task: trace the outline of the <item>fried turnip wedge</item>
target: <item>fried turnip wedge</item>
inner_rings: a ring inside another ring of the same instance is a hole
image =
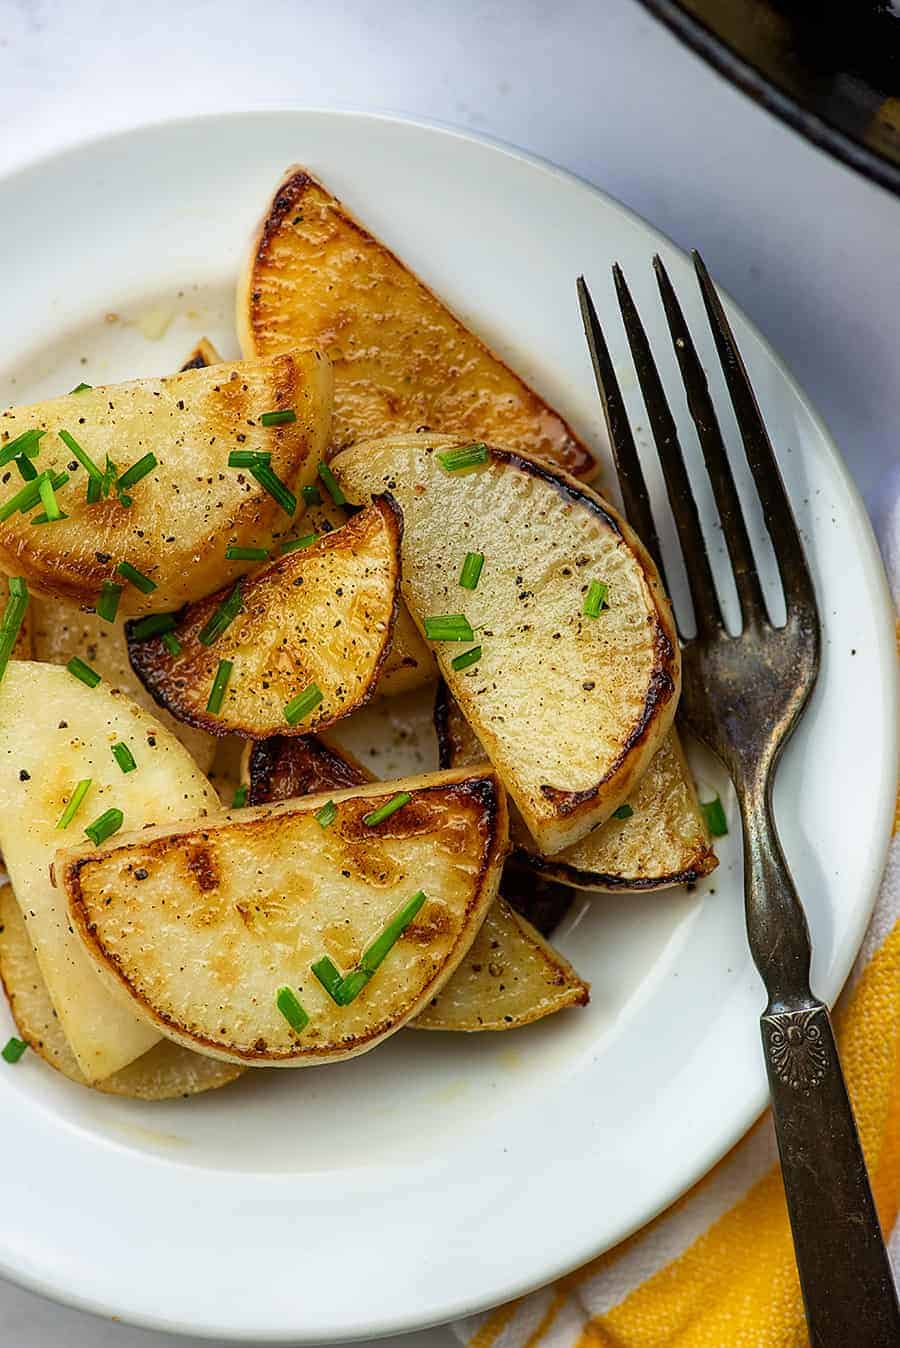
[[[590,991],[568,962],[544,940],[538,931],[498,895],[464,960],[426,1009],[410,1024],[410,1028],[469,1031],[510,1029],[525,1025],[570,1006],[587,1004]],[[296,738],[276,737],[254,745],[249,761],[250,804],[275,802],[312,793],[331,793],[335,790],[372,781],[372,775],[347,750],[314,736]]]
[[[164,1039],[123,1069],[100,1081],[90,1083],[81,1071],[64,1034],[45,985],[21,910],[9,884],[0,888],[0,975],[19,1035],[29,1048],[49,1066],[77,1084],[129,1099],[156,1101],[190,1096],[226,1085],[241,1075],[244,1069],[197,1053]]]
[[[217,735],[233,734],[260,739],[279,732],[300,734],[329,725],[370,700],[388,654],[398,604],[402,516],[390,497],[384,495],[337,530],[297,547],[250,576],[188,608],[180,616],[172,632],[144,637],[145,619],[132,620],[125,628],[132,668],[154,699],[175,717]]]
[[[38,478],[32,483],[9,484],[0,502],[0,571],[25,577],[35,590],[93,608],[110,585],[121,586],[120,613],[161,612],[199,598],[252,564],[225,555],[233,547],[267,547],[290,532],[301,488],[311,482],[328,441],[331,413],[331,370],[322,353],[310,351],[189,370],[164,378],[93,388],[38,404],[12,408],[0,413],[0,455],[14,441],[29,444]],[[244,463],[228,463],[233,452],[244,457]],[[245,457],[262,454],[266,462]]]
[[[508,789],[541,853],[552,854],[572,845],[604,821],[629,797],[673,723],[680,684],[680,657],[669,605],[652,560],[626,522],[592,490],[532,458],[508,450],[469,445],[424,433],[363,443],[339,454],[331,463],[349,500],[358,503],[389,489],[404,511],[401,592],[419,627],[432,641],[444,679]]]
[[[696,790],[676,730],[672,729],[660,745],[635,790],[616,815],[572,846],[550,857],[540,855],[514,805],[510,809],[510,832],[513,845],[512,860],[547,879],[567,884],[579,889],[648,891],[693,882],[712,871],[718,865],[697,799]],[[435,722],[442,768],[478,765],[488,758],[445,685],[439,687],[435,705]]]
[[[367,231],[329,191],[301,168],[292,168],[277,189],[255,237],[237,295],[237,325],[244,355],[266,355],[308,345],[320,346],[330,356],[335,374],[334,445],[340,449],[359,439],[422,427],[509,445],[542,457],[581,477],[590,477],[597,467],[593,455],[563,418],[484,344],[392,251]]]
[[[83,1074],[92,1081],[108,1077],[148,1050],[160,1035],[122,994],[103,985],[69,921],[63,892],[52,884],[51,865],[56,848],[89,843],[84,830],[110,811],[120,811],[125,827],[140,828],[148,824],[172,824],[185,817],[197,819],[219,811],[219,801],[185,748],[151,716],[103,683],[90,687],[62,667],[32,662],[10,662],[0,687],[0,848],[51,1000]],[[114,814],[102,829],[119,820]]]
[[[238,811],[204,826],[136,833],[101,852],[60,856],[55,869],[67,895],[70,918],[99,969],[169,1038],[231,1062],[290,1067],[342,1060],[370,1049],[415,1017],[447,982],[473,942],[496,893],[508,836],[505,794],[494,772],[432,774]]]

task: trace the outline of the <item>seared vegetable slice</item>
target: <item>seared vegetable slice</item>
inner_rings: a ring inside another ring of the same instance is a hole
[[[217,735],[232,733],[248,738],[263,738],[280,732],[302,734],[331,723],[370,700],[389,650],[399,594],[399,549],[403,518],[389,497],[383,497],[339,529],[281,557],[238,583],[184,610],[175,626],[176,654],[162,635],[141,640],[141,619],[126,627],[131,666],[151,695],[177,718]],[[218,710],[209,711],[211,693],[221,662],[230,662],[230,672]]]
[[[570,1006],[588,1003],[589,987],[526,919],[498,895],[462,964],[411,1027],[465,1031],[509,1029],[525,1025]],[[330,798],[335,790],[372,781],[372,775],[346,751],[315,736],[296,738],[277,737],[254,745],[249,762],[250,798],[252,805],[276,802],[313,792]],[[526,890],[543,883],[527,878]],[[506,868],[502,884],[506,887],[510,871]],[[319,824],[331,816],[320,811]]]
[[[109,1076],[154,1045],[159,1035],[121,995],[104,987],[68,920],[64,896],[51,882],[51,862],[57,847],[87,845],[83,829],[109,808],[122,809],[127,829],[218,812],[218,800],[186,750],[167,730],[123,695],[112,692],[104,682],[91,689],[58,666],[28,662],[12,662],[0,687],[0,846],[50,996],[83,1075],[92,1081]],[[57,827],[77,783],[90,779],[91,786],[77,814],[65,829]],[[113,743],[127,744],[139,767],[123,775],[110,749]]]
[[[297,497],[314,476],[328,438],[331,408],[331,377],[327,359],[313,351],[189,370],[167,377],[93,389],[31,406],[12,408],[0,414],[0,448],[28,428],[44,430],[35,464],[40,471],[69,477],[55,492],[66,519],[43,527],[32,524],[35,511],[6,513],[15,483],[0,500],[0,570],[23,576],[39,591],[93,608],[102,594],[104,582],[123,583],[118,613],[163,612],[198,597],[248,569],[248,563],[225,559],[228,545],[269,546],[292,530],[292,519],[252,473],[228,467],[229,452],[238,449],[270,455],[270,469]],[[267,408],[292,406],[297,421],[275,427],[262,427],[259,417]],[[149,594],[117,573],[124,562],[155,585]],[[120,485],[139,464],[142,475],[125,490]]]
[[[696,790],[676,731],[673,727],[661,744],[623,810],[575,844],[550,857],[540,855],[514,804],[510,809],[510,831],[513,844],[513,860],[543,877],[585,890],[652,890],[693,882],[711,872],[718,865],[697,799]],[[445,685],[440,686],[435,706],[435,720],[442,768],[469,766],[487,761],[487,756]]]
[[[19,1034],[29,1046],[46,1064],[77,1084],[93,1088],[107,1094],[148,1101],[165,1100],[193,1095],[223,1086],[242,1075],[243,1068],[189,1050],[168,1040],[162,1040],[128,1066],[100,1081],[90,1083],[82,1073],[67,1041],[49,996],[30,940],[25,922],[11,887],[7,885],[0,888],[0,975]]]
[[[320,345],[332,359],[335,375],[334,445],[341,448],[365,437],[416,430],[420,425],[474,439],[494,441],[536,454],[578,475],[590,476],[597,466],[592,454],[562,417],[456,318],[440,299],[385,246],[365,229],[330,192],[301,168],[293,168],[279,186],[258,231],[238,293],[237,324],[244,355],[266,355],[308,345]]]
[[[460,472],[448,471],[441,460],[454,450],[454,440],[425,433],[357,445],[337,456],[332,465],[349,499],[360,503],[389,485],[404,512],[402,593],[421,630],[428,626],[460,637],[433,643],[444,678],[514,799],[540,851],[550,855],[577,841],[607,819],[630,795],[672,724],[680,685],[680,657],[670,609],[651,559],[627,524],[592,490],[524,455],[493,447],[482,465]],[[477,589],[469,592],[457,584],[461,563],[470,550],[486,558]],[[608,604],[596,618],[582,612],[592,581],[600,579],[608,588]],[[461,618],[483,650],[477,663],[456,670],[453,663],[468,639]]]
[[[301,1066],[347,1058],[371,1048],[415,1016],[444,985],[471,945],[496,892],[508,835],[504,792],[492,770],[485,773],[441,773],[333,793],[338,815],[326,830],[315,817],[329,798],[319,795],[281,805],[250,808],[204,827],[136,834],[103,852],[57,858],[57,873],[68,895],[70,915],[86,946],[114,986],[123,989],[166,1036],[228,1060],[260,1065]],[[326,955],[343,975],[365,965],[365,954],[406,903],[421,890],[428,899],[351,1003],[338,1006],[310,969]],[[411,802],[374,830],[362,820],[399,790],[410,792]],[[283,987],[290,989],[309,1021],[295,1032],[275,1000]]]

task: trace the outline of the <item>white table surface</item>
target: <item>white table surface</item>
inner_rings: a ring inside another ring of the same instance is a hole
[[[779,349],[829,423],[874,514],[886,475],[897,470],[900,415],[900,203],[819,153],[734,91],[679,45],[632,0],[242,0],[154,0],[148,4],[124,4],[119,0],[0,0],[0,172],[50,149],[110,130],[172,116],[242,107],[339,106],[395,111],[489,133],[539,153],[597,183],[687,247],[699,246],[712,270]],[[201,1341],[137,1330],[52,1305],[0,1281],[0,1345],[24,1348],[190,1348]],[[408,1348],[448,1348],[453,1341],[447,1329],[407,1337]]]

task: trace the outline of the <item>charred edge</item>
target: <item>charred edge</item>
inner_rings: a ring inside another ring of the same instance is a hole
[[[292,797],[368,784],[372,780],[330,746],[315,736],[294,737],[276,736],[253,744],[250,757],[249,770],[250,779],[249,800],[250,805],[279,803]],[[305,776],[309,784],[299,792],[288,793],[286,789],[291,777]],[[280,775],[287,779],[281,786],[277,780]]]
[[[183,373],[191,370],[208,368],[209,364],[202,349],[199,345],[191,354],[188,358],[179,368],[179,373]]]
[[[273,241],[289,213],[295,210],[301,199],[308,190],[317,189],[323,192],[336,204],[336,200],[309,174],[301,167],[288,174],[277,190],[260,228],[254,261],[261,264],[267,261]],[[251,289],[251,303],[255,309],[258,302],[258,297],[255,290]]]
[[[450,700],[451,696],[445,682],[441,679],[438,683],[435,696],[433,719],[438,745],[438,761],[440,769],[450,769],[453,765],[453,741],[449,723],[450,717]]]
[[[541,857],[520,847],[514,847],[510,860],[515,866],[544,878],[581,889],[598,889],[608,892],[650,892],[695,883],[714,871],[720,863],[711,847],[705,847],[696,854],[689,868],[652,877],[627,879],[619,875],[597,872],[587,872],[551,858]]]

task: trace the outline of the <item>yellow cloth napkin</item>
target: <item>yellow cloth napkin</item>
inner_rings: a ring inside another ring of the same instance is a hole
[[[563,1280],[490,1313],[460,1322],[455,1329],[469,1348],[699,1348],[805,1348],[808,1342],[771,1117],[766,1116],[711,1172],[671,1208],[631,1238]],[[898,793],[894,838],[880,896],[863,947],[833,1016],[843,1064],[895,1273],[900,1269],[900,895],[900,797]],[[897,591],[900,586],[900,501],[892,530],[883,540]]]

